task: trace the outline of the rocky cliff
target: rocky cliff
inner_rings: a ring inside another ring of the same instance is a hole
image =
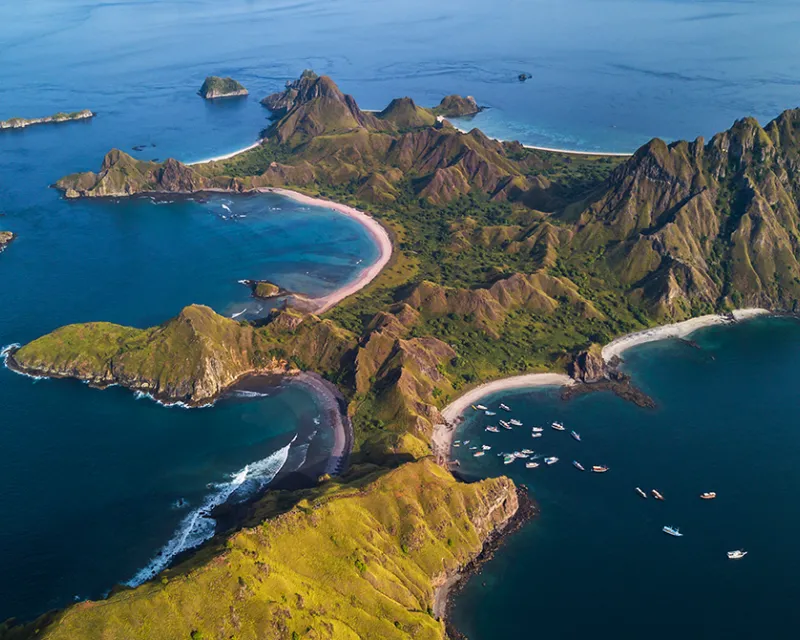
[[[213,99],[248,95],[247,89],[237,81],[229,77],[224,78],[215,76],[208,76],[205,80],[198,93],[205,99]]]
[[[331,483],[298,503],[296,507],[260,526],[239,531],[201,567],[169,570],[163,580],[112,596],[107,601],[80,603],[57,615],[50,623],[40,623],[36,637],[50,640],[103,638],[107,640],[169,638],[236,638],[240,640],[304,637],[326,639],[361,638],[445,640],[444,623],[433,618],[435,588],[477,556],[490,536],[506,527],[520,507],[513,482],[504,477],[468,484],[459,483],[428,459],[364,479],[359,489]]]

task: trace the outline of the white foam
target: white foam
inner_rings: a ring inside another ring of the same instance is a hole
[[[234,319],[242,315],[247,312],[247,308],[246,308],[241,311],[232,315],[230,319]]]
[[[259,392],[247,390],[233,390],[230,395],[235,396],[233,397],[252,398],[269,397],[268,393]]]
[[[203,408],[209,408],[214,406],[215,402],[213,401],[206,403],[207,404],[193,406],[181,401],[167,402],[156,399],[151,393],[137,390],[133,393],[136,400],[144,399],[148,399],[164,407],[170,408],[175,407],[184,409]]]
[[[221,207],[230,213],[231,213],[231,211],[230,207],[226,204],[222,204]]]
[[[27,377],[35,381],[47,379],[47,376],[42,376],[31,374],[15,369],[8,367],[7,362],[12,350],[18,349],[22,346],[18,343],[13,343],[1,348],[0,351],[0,356],[3,360],[3,365],[12,372],[22,376]]]
[[[174,557],[183,552],[198,546],[213,536],[216,528],[216,521],[209,515],[214,508],[226,502],[233,493],[246,482],[254,482],[259,488],[263,488],[271,482],[286,462],[293,441],[264,459],[248,465],[231,476],[231,480],[226,483],[215,485],[216,491],[207,497],[201,506],[187,515],[181,522],[174,535],[154,558],[127,583],[130,587],[135,587],[153,578],[168,566]]]

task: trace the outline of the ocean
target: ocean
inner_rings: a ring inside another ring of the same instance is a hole
[[[471,640],[508,637],[576,638],[590,636],[602,638],[780,638],[793,636],[794,609],[800,590],[794,577],[800,566],[793,552],[800,515],[793,507],[793,497],[800,488],[798,421],[800,398],[794,391],[794,373],[800,353],[800,321],[786,318],[763,318],[728,326],[704,329],[691,335],[698,347],[673,339],[637,346],[624,353],[624,369],[657,404],[656,409],[643,409],[603,391],[563,402],[557,388],[503,392],[480,400],[487,407],[507,403],[524,427],[492,433],[483,430],[494,419],[470,411],[455,437],[471,443],[454,449],[464,475],[473,479],[504,474],[527,486],[541,513],[508,541],[454,599],[454,625]],[[506,466],[496,453],[532,448],[539,468],[527,469],[524,458]],[[491,445],[486,457],[474,458],[469,446]],[[678,539],[661,532],[665,525],[678,527],[684,536]],[[728,560],[726,552],[741,549],[749,552],[742,560]],[[590,473],[591,465],[608,465],[606,474]],[[531,439],[533,425],[544,427],[542,438]],[[552,430],[552,421],[564,422],[566,432]],[[717,492],[717,499],[701,500],[701,492]],[[552,467],[542,462],[548,455],[560,458]],[[666,499],[659,503],[649,493],[657,489]],[[571,465],[575,459],[587,469],[583,473]],[[643,500],[634,490],[638,486],[649,495]],[[580,433],[580,443],[570,437],[570,429]]]
[[[36,0],[4,6],[0,30],[0,119],[90,108],[99,114],[91,121],[0,132],[0,227],[20,234],[0,259],[0,346],[29,341],[66,323],[103,320],[143,327],[163,322],[189,303],[204,303],[227,315],[261,313],[238,279],[263,278],[314,296],[335,289],[377,256],[374,245],[358,224],[329,211],[302,207],[276,196],[213,197],[206,200],[65,202],[48,186],[67,173],[98,169],[107,150],[116,147],[143,159],[201,160],[251,145],[269,121],[258,100],[309,67],[331,76],[366,109],[381,109],[393,97],[411,95],[421,104],[435,104],[448,93],[470,94],[490,108],[463,126],[481,126],[488,134],[544,146],[628,152],[655,135],[671,139],[713,134],[745,114],[765,121],[800,102],[796,25],[800,7],[780,0],[757,3],[660,0],[460,1],[384,3],[379,11],[367,0],[98,1]],[[166,409],[119,388],[99,392],[72,381],[34,381],[0,369],[0,615],[25,618],[83,597],[99,597],[116,583],[132,580],[190,520],[201,533],[206,525],[191,515],[238,482],[244,469],[260,460],[266,478],[294,436],[312,433],[316,411],[305,390],[287,385],[265,398],[228,400],[204,410]],[[246,99],[203,101],[195,93],[208,74],[232,75],[251,91]],[[548,529],[553,541],[563,538],[545,508],[541,519],[517,539]],[[328,445],[320,428],[315,447],[320,456]],[[751,436],[760,425],[734,421]],[[599,396],[576,401],[572,406],[601,401]],[[523,84],[516,79],[523,71],[534,76]],[[647,425],[653,414],[635,414]]]

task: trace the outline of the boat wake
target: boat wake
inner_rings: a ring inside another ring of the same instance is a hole
[[[201,506],[188,514],[181,522],[174,535],[150,562],[127,582],[128,586],[135,587],[153,578],[168,566],[178,554],[198,546],[212,537],[216,527],[216,522],[210,515],[214,508],[224,503],[241,487],[247,483],[262,489],[272,481],[285,464],[288,458],[290,449],[295,439],[265,459],[249,464],[233,475],[229,481],[221,484],[213,485],[215,491],[207,497]]]
[[[246,308],[241,311],[237,313],[232,314],[230,318],[234,319],[242,315],[247,312],[247,308]]]

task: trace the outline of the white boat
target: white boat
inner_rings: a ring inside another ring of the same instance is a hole
[[[485,413],[486,416],[493,416],[497,415],[496,412],[488,410],[486,410]]]
[[[512,455],[506,455],[504,458],[504,464],[507,465],[513,463],[516,459],[516,457]]]
[[[538,438],[542,437],[542,433],[532,433],[532,438]]]
[[[538,467],[540,463],[532,461],[531,462],[527,462],[525,465],[527,469],[528,467],[529,469]]]
[[[520,451],[524,454],[532,455],[534,452],[533,450],[527,449],[523,449]]]
[[[505,428],[509,428],[509,424],[505,421],[503,420],[499,420],[499,424]]]
[[[478,451],[473,454],[474,457],[480,457],[485,455],[486,454],[482,451]]]
[[[491,450],[491,446],[487,445],[482,445],[482,450],[486,451]]]
[[[532,433],[541,433],[545,430],[543,428],[539,427],[533,427],[532,429]]]
[[[529,454],[527,454],[520,452],[514,452],[514,456],[517,458],[522,458],[520,459],[529,458]]]
[[[585,471],[585,469],[582,464],[577,461],[573,460],[572,464],[573,464],[574,467],[581,471]]]
[[[506,405],[502,403],[500,403],[499,406],[500,409],[506,411],[510,411],[510,408]]]
[[[553,422],[551,425],[552,428],[556,430],[562,431],[566,430],[562,423],[557,422]]]
[[[580,436],[577,432],[573,430],[570,434],[575,440],[580,442],[581,441],[581,437]]]
[[[470,447],[470,450],[477,450],[478,448],[477,446],[474,446]]]
[[[748,552],[743,550],[734,550],[736,551],[731,551],[727,552],[727,557],[730,559],[740,559],[747,555]]]
[[[515,419],[511,419],[509,422],[511,425],[516,426],[521,426],[524,424],[520,421]]]
[[[464,440],[463,443],[464,445],[468,445],[470,442],[470,440]]]
[[[485,428],[485,431],[489,432],[498,433],[499,431],[499,429],[497,427],[493,426],[489,426]]]
[[[553,456],[554,457],[547,457],[543,460],[547,465],[551,465],[556,463],[559,459],[558,458]]]
[[[647,494],[641,489],[642,488],[636,487],[636,491],[642,498],[647,499]]]
[[[479,404],[474,406],[477,410],[486,411],[487,409],[487,407]]]
[[[662,531],[672,536],[677,537],[684,537],[677,527],[668,526],[664,526]]]
[[[504,429],[508,430],[512,430],[512,428],[509,424],[505,424],[503,425],[502,425]]]
[[[455,447],[459,447],[462,446],[458,443],[456,443],[452,446]]]

